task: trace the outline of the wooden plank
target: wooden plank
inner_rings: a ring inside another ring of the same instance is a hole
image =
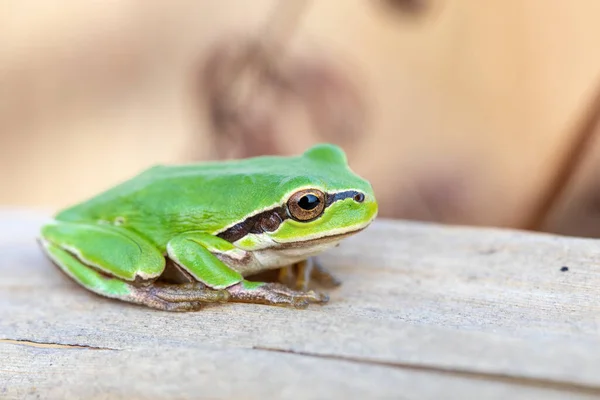
[[[600,395],[599,271],[600,247],[597,241],[505,230],[455,227],[381,220],[322,258],[345,283],[331,294],[330,304],[301,311],[274,307],[238,304],[209,307],[197,313],[166,313],[100,298],[79,288],[56,270],[42,255],[33,238],[45,214],[10,211],[0,212],[0,358],[0,397],[82,398],[384,398],[522,398],[594,398]]]

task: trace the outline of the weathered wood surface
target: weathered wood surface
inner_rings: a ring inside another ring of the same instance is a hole
[[[320,399],[335,398],[462,399],[532,399],[597,398],[600,394],[600,242],[504,230],[452,227],[382,220],[322,258],[344,281],[343,286],[332,292],[330,304],[301,311],[274,307],[237,304],[213,306],[196,313],[166,313],[104,299],[80,289],[54,268],[43,256],[33,239],[44,215],[5,210],[0,217],[0,398],[285,398]]]

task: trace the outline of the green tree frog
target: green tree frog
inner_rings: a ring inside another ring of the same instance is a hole
[[[313,257],[367,227],[376,216],[378,208],[371,185],[350,170],[344,151],[332,144],[317,144],[298,156],[263,156],[237,160],[215,161],[184,165],[155,166],[125,182],[86,201],[59,212],[52,221],[42,227],[39,241],[48,257],[67,275],[83,287],[100,295],[163,310],[176,311],[196,310],[209,302],[244,302],[305,308],[311,303],[326,303],[327,295],[306,289],[310,278],[333,286],[339,283]],[[280,268],[280,279],[289,283],[250,281],[247,277]],[[290,284],[289,276],[296,277],[295,284]]]

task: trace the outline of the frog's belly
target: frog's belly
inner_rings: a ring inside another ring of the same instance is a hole
[[[326,250],[336,246],[339,242],[339,240],[335,241],[328,241],[324,243],[316,243],[306,247],[272,248],[252,252],[254,261],[245,265],[237,265],[235,268],[244,276],[252,275],[265,270],[277,268],[293,264],[319,254]]]

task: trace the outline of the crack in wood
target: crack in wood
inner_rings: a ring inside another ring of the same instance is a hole
[[[574,382],[513,375],[501,373],[487,372],[425,364],[417,364],[406,362],[396,362],[341,355],[316,353],[292,350],[259,346],[253,346],[252,349],[255,350],[287,354],[353,363],[365,365],[384,367],[411,371],[422,372],[483,381],[502,383],[533,388],[546,389],[565,392],[572,394],[600,395],[600,386],[587,385]]]
[[[41,342],[28,340],[0,339],[0,343],[5,343],[40,348],[63,349],[73,349],[96,350],[107,350],[118,351],[119,349],[110,348],[104,347],[98,347],[89,345],[75,344],[67,344],[48,342]]]

